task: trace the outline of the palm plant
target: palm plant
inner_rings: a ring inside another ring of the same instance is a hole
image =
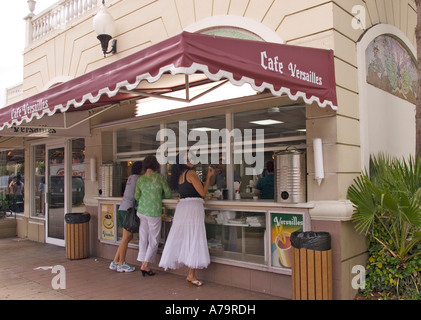
[[[421,254],[421,252],[414,250],[421,242],[421,159],[410,157],[408,162],[392,158],[380,153],[377,157],[370,157],[370,175],[366,172],[354,180],[354,184],[348,189],[348,196],[354,207],[353,219],[357,231],[370,235],[386,250],[394,257],[398,259],[404,264],[416,256]]]

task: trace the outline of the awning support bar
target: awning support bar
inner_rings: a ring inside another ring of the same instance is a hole
[[[182,98],[169,96],[162,94],[147,93],[141,92],[124,90],[120,89],[119,92],[126,93],[131,93],[136,92],[139,98],[140,97],[147,97],[163,99],[175,101],[180,102],[190,103],[203,96],[209,93],[223,85],[230,81],[229,80],[225,80],[208,89],[203,92],[198,94],[192,98],[190,98],[190,94],[189,90],[190,88],[188,83],[186,83],[186,98]]]

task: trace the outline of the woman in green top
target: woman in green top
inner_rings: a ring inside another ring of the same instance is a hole
[[[137,181],[135,195],[135,199],[138,201],[137,214],[140,220],[139,235],[139,251],[137,260],[142,262],[141,271],[143,276],[147,275],[151,276],[155,274],[148,266],[149,262],[153,263],[155,259],[159,242],[161,228],[162,198],[171,198],[172,194],[165,177],[161,174],[156,172],[159,168],[159,164],[155,156],[147,156],[143,162],[143,166],[144,174]]]

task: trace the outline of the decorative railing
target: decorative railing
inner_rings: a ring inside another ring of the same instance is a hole
[[[30,32],[32,32],[32,37],[29,36],[29,42],[31,43],[39,40],[57,29],[63,29],[74,20],[95,8],[102,2],[98,0],[63,0],[58,2],[38,15],[33,17],[31,21],[32,26]]]
[[[56,30],[60,29],[64,30],[71,22],[88,12],[96,8],[101,4],[102,0],[60,0],[56,3],[37,15],[33,14],[37,2],[33,0],[27,0],[30,13],[25,17],[26,23],[26,38],[25,42],[27,46],[43,38]],[[23,96],[23,84],[19,84],[6,89],[6,98],[5,105],[9,105],[21,100]]]
[[[8,105],[17,102],[22,99],[23,93],[23,84],[21,83],[11,87],[7,88],[6,91],[6,104],[4,105]]]

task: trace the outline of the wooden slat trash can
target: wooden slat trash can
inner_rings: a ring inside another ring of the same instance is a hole
[[[331,240],[329,233],[323,232],[293,232],[290,239],[293,252],[292,275],[293,300],[332,300],[332,263]]]
[[[83,259],[89,257],[90,250],[89,245],[89,228],[90,214],[85,212],[86,213],[71,213],[65,214],[66,230],[65,240],[66,256],[67,259],[74,260]]]

